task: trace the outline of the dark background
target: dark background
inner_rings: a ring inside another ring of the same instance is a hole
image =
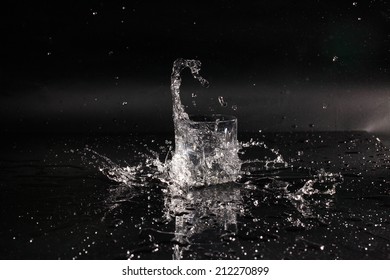
[[[377,133],[389,133],[390,85],[388,80],[390,56],[390,4],[385,1],[272,1],[6,1],[1,11],[1,54],[0,75],[1,79],[0,112],[2,133],[19,132],[45,132],[68,133],[72,132],[103,133],[172,132],[170,85],[171,62],[180,57],[199,59],[203,63],[202,75],[210,81],[211,87],[205,90],[193,80],[187,70],[183,75],[183,99],[190,113],[209,114],[215,112],[237,115],[240,131],[364,130]],[[222,107],[218,102],[218,96],[223,96],[228,106]],[[191,93],[197,94],[196,98],[191,98]]]

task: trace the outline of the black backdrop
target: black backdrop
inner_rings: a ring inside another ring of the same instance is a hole
[[[164,132],[172,129],[169,81],[172,62],[179,57],[200,59],[203,64],[202,74],[211,81],[211,89],[203,90],[185,73],[183,99],[190,111],[205,113],[219,112],[238,115],[241,130],[251,131],[264,130],[366,130],[376,132],[386,132],[390,106],[388,86],[390,51],[390,5],[385,1],[226,1],[8,1],[1,10],[2,62],[0,66],[1,82],[1,131],[7,132]],[[217,96],[223,96],[228,103],[227,107],[219,107]],[[196,100],[191,100],[191,92],[199,93]],[[192,101],[198,102],[195,108]]]

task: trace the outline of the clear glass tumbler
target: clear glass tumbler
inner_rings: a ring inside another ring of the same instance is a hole
[[[175,139],[175,152],[173,162],[175,163],[172,170],[178,182],[193,186],[198,186],[216,184],[220,184],[228,182],[235,181],[240,171],[241,163],[238,157],[239,144],[237,138],[237,119],[233,116],[215,114],[208,116],[191,116],[186,133]]]

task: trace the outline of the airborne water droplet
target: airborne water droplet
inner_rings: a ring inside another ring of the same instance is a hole
[[[227,103],[224,99],[223,96],[219,96],[218,99],[219,102],[222,107],[227,107]]]

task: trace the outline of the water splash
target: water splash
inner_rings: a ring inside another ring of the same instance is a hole
[[[171,161],[165,163],[165,169],[171,180],[177,184],[183,186],[197,186],[219,184],[231,181],[235,181],[240,171],[241,162],[238,156],[239,145],[237,139],[237,121],[234,117],[221,115],[203,116],[190,116],[186,113],[180,97],[181,73],[185,68],[189,68],[194,78],[198,80],[202,85],[207,87],[209,84],[199,73],[201,66],[201,62],[196,60],[178,59],[173,64],[171,79],[171,87],[173,106],[173,118],[175,130],[175,150]],[[161,163],[159,167],[164,167]]]
[[[343,176],[339,173],[335,173],[327,172],[323,169],[320,169],[314,176],[306,181],[302,187],[295,191],[286,191],[285,195],[288,199],[302,215],[305,218],[316,218],[321,220],[321,215],[315,213],[315,208],[320,207],[329,208],[332,203],[332,199],[336,193],[336,189],[344,180]]]
[[[136,153],[142,156],[137,160],[133,158],[131,163],[119,164],[89,148],[84,150],[94,158],[94,163],[99,165],[99,170],[110,180],[120,183],[119,193],[123,193],[122,188],[135,188],[139,193],[155,184],[151,182],[158,182],[163,188],[166,212],[164,217],[168,221],[175,220],[176,258],[181,258],[182,249],[189,244],[191,236],[205,230],[208,226],[202,227],[197,224],[190,225],[191,221],[202,222],[203,215],[208,215],[205,211],[211,211],[211,217],[218,217],[218,223],[226,230],[228,226],[236,224],[235,219],[243,210],[240,203],[236,204],[231,198],[240,196],[231,196],[228,190],[232,189],[234,194],[241,189],[249,192],[263,188],[264,192],[269,193],[268,199],[279,201],[285,200],[299,213],[288,216],[286,222],[295,227],[309,227],[306,220],[314,219],[321,221],[321,215],[317,209],[330,207],[338,186],[343,180],[342,175],[319,170],[310,170],[310,174],[299,181],[291,181],[289,175],[280,175],[279,171],[296,168],[289,165],[277,148],[269,146],[265,141],[252,138],[248,141],[237,142],[237,123],[236,118],[222,115],[202,116],[188,116],[180,99],[181,73],[185,68],[189,68],[193,76],[204,86],[208,86],[208,82],[199,74],[201,65],[200,61],[179,59],[174,62],[171,78],[171,86],[173,106],[173,118],[175,130],[175,145],[170,141],[165,141],[166,145],[157,150],[146,144],[141,145],[144,150]],[[123,199],[122,195],[115,195],[110,205],[117,205],[117,197]],[[263,203],[258,198],[251,203],[258,208]],[[231,186],[221,185],[227,182],[234,182]],[[208,186],[205,188],[190,188],[194,186]],[[133,199],[133,191],[127,199]],[[220,200],[226,195],[226,203]],[[220,189],[215,189],[216,185],[220,185]],[[297,152],[301,157],[304,152]],[[264,180],[271,183],[263,184]],[[125,199],[130,194],[124,194]]]
[[[180,98],[181,72],[188,67],[194,78],[200,82],[202,86],[208,87],[210,83],[199,74],[201,67],[201,62],[197,60],[180,59],[174,61],[171,77],[171,88],[173,112],[173,119],[175,131],[175,145],[174,152],[171,146],[161,159],[161,153],[151,150],[143,154],[143,161],[123,167],[113,162],[108,158],[92,150],[87,150],[87,152],[100,159],[99,169],[107,178],[125,185],[138,186],[144,184],[146,178],[153,178],[168,184],[175,184],[182,187],[193,186],[213,185],[236,181],[241,178],[243,174],[250,175],[250,170],[241,167],[250,165],[254,168],[264,167],[271,169],[287,165],[282,156],[276,149],[271,149],[263,142],[256,141],[252,139],[248,142],[237,142],[237,121],[234,117],[221,115],[201,116],[189,116],[186,112]],[[242,161],[238,156],[253,147],[263,148],[271,151],[273,157],[258,158]],[[220,96],[219,102],[225,104],[224,98]],[[193,97],[197,95],[192,93]]]
[[[173,110],[173,117],[175,129],[175,137],[180,136],[182,131],[186,129],[186,124],[189,120],[189,117],[185,110],[180,97],[181,75],[181,71],[186,68],[190,69],[193,76],[196,79],[200,82],[202,86],[207,87],[209,86],[209,82],[207,80],[200,76],[199,72],[201,68],[201,62],[197,60],[191,60],[179,58],[173,63],[173,67],[171,77],[171,87]]]

